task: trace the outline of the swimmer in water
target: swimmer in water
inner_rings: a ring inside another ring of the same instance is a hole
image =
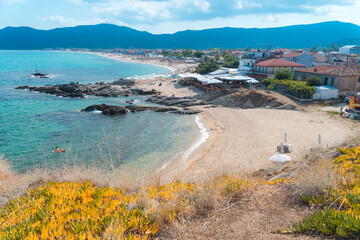
[[[56,153],[66,152],[64,149],[56,147],[54,151]]]

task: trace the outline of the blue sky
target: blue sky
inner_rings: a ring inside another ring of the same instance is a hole
[[[329,21],[335,20],[354,23],[360,25],[360,0],[272,0],[268,1],[254,0],[0,0],[0,29],[9,26],[29,26],[41,29],[49,29],[59,27],[105,23],[110,23],[127,26],[140,30],[144,30],[154,33],[169,33],[189,29],[200,29],[230,26],[231,27],[273,27]]]

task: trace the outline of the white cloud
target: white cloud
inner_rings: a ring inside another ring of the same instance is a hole
[[[275,23],[280,22],[280,18],[278,16],[269,14],[267,15],[265,15],[263,19],[263,22],[271,23]]]
[[[26,1],[24,0],[0,0],[0,3],[3,2],[7,4],[22,3]]]
[[[103,23],[110,23],[118,25],[127,25],[123,22],[115,19],[108,18],[108,19],[99,18],[95,18],[90,20],[78,20],[70,18],[65,18],[61,15],[53,15],[55,16],[40,17],[39,19],[40,21],[50,23],[58,27],[70,26],[85,25],[91,25]]]

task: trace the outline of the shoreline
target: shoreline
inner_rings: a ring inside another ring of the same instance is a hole
[[[166,163],[156,172],[155,176],[160,176],[161,182],[165,183],[170,182],[177,178],[181,176],[183,172],[190,168],[197,161],[204,155],[217,139],[217,135],[212,133],[213,127],[216,125],[206,117],[206,113],[203,112],[199,115],[195,116],[195,122],[201,134],[196,137],[195,141],[191,141],[187,146],[172,159]]]
[[[131,58],[131,56],[110,53],[96,52],[71,51],[77,53],[91,54],[110,59],[118,61],[121,61],[130,63],[145,64],[160,67],[166,68],[172,72],[170,73],[175,73],[183,71],[187,68],[197,66],[197,64],[192,64],[182,63],[171,65],[165,62],[162,62],[158,59],[137,59]]]
[[[202,136],[197,137],[184,148],[157,171],[149,174],[161,177],[161,181],[170,181],[178,179],[194,181],[198,178],[224,173],[247,173],[273,166],[268,158],[277,153],[276,148],[284,138],[284,133],[288,133],[288,143],[293,144],[294,148],[293,152],[288,155],[295,161],[302,161],[305,154],[309,152],[311,148],[316,147],[318,135],[321,134],[324,146],[328,145],[330,147],[339,145],[354,135],[359,135],[359,130],[355,122],[349,121],[321,112],[321,106],[315,106],[304,111],[296,111],[258,108],[250,109],[239,109],[223,107],[210,108],[198,107],[190,107],[202,110],[201,119],[208,135],[205,141],[199,140]],[[205,93],[193,87],[184,87],[178,84],[172,79],[154,79],[136,82],[138,88],[147,90],[155,89],[165,96],[190,97]],[[144,61],[134,61],[134,63],[157,65]],[[94,54],[104,57],[111,58],[110,56],[88,52],[83,53]],[[112,58],[116,60],[125,61],[120,58]],[[197,126],[201,132],[201,127]]]

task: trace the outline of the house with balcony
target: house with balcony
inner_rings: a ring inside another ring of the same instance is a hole
[[[273,78],[278,70],[283,69],[288,69],[293,73],[298,69],[306,68],[306,66],[302,64],[287,60],[282,58],[277,58],[279,59],[272,59],[256,63],[252,74],[250,76],[260,81],[267,78]]]

